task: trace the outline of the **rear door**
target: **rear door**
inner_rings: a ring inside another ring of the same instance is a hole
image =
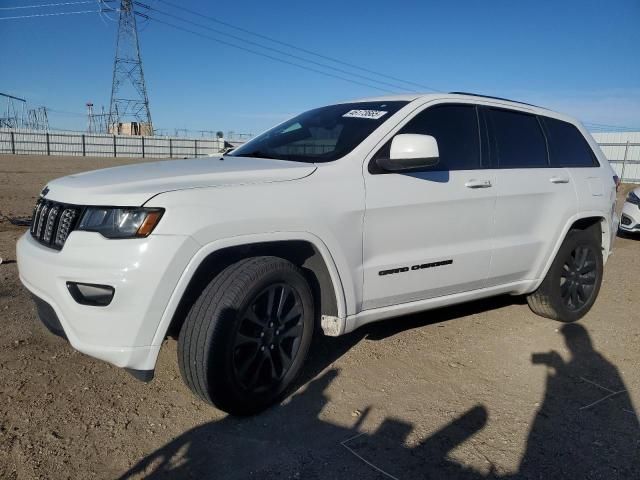
[[[546,263],[568,219],[577,213],[577,199],[571,176],[566,168],[551,166],[549,162],[549,149],[541,122],[537,116],[526,112],[499,108],[487,107],[483,109],[489,128],[492,161],[496,168],[496,189],[497,193],[494,250],[487,286],[511,283],[516,281],[539,278]]]
[[[612,213],[611,210],[615,201],[615,187],[611,176],[603,173],[597,158],[580,131],[570,123],[548,117],[540,116],[549,143],[550,161],[552,167],[567,169],[577,194],[580,211],[603,212]]]
[[[438,142],[440,160],[438,165],[413,173],[388,172],[381,170],[375,162],[376,156],[388,155],[392,135],[365,169],[366,204],[363,245],[364,271],[363,310],[429,298],[482,288],[485,284],[491,257],[495,194],[493,186],[495,172],[487,167],[481,154],[481,134],[476,106],[467,104],[440,104],[424,109],[393,134],[412,133],[432,135]]]

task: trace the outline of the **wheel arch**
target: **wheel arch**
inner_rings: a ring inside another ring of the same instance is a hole
[[[603,256],[603,261],[606,261],[611,247],[610,242],[610,237],[609,224],[605,216],[600,212],[585,212],[575,216],[568,220],[561,234],[555,244],[552,253],[547,259],[543,269],[534,285],[527,291],[533,291],[537,289],[546,276],[561,246],[564,242],[569,232],[574,229],[583,230],[593,230],[594,234],[600,242]]]
[[[276,256],[290,261],[301,268],[313,292],[317,311],[316,316],[319,322],[321,316],[342,319],[346,318],[346,304],[343,286],[335,263],[326,245],[318,238],[310,234],[299,234],[295,236],[273,234],[259,237],[250,236],[235,237],[231,239],[213,242],[202,247],[194,256],[182,275],[170,299],[154,336],[153,345],[159,345],[167,335],[177,335],[191,306],[209,282],[226,267],[244,258],[255,256]]]

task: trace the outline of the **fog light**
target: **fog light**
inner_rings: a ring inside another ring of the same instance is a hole
[[[66,285],[71,295],[77,303],[90,306],[106,306],[110,304],[113,298],[115,291],[113,287],[106,285],[89,284],[73,282],[67,282]]]

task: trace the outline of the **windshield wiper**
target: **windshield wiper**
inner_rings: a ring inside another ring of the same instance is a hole
[[[239,154],[237,153],[231,155],[231,156],[244,157],[264,158],[265,159],[281,159],[279,158],[259,150],[257,150],[252,152]]]
[[[283,156],[278,156],[259,150],[253,151],[253,152],[237,154],[239,153],[232,153],[229,157],[248,157],[268,159],[280,160],[296,162],[303,163],[314,163],[314,158],[295,157]]]

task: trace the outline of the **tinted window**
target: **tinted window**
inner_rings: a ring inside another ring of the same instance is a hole
[[[497,109],[489,109],[489,113],[494,141],[495,154],[499,168],[520,168],[548,166],[546,141],[536,116],[513,111]]]
[[[460,170],[480,168],[480,152],[478,122],[476,107],[469,105],[442,105],[429,108],[420,113],[397,133],[407,133],[431,135],[437,140],[439,152],[439,163],[428,170]],[[389,141],[377,156],[389,155],[390,143]]]
[[[551,165],[555,167],[592,167],[597,165],[592,151],[583,136],[575,126],[569,123],[546,117],[540,117],[542,118],[546,128],[549,145]]]
[[[308,162],[326,162],[335,160],[347,154],[365,139],[377,128],[407,103],[403,101],[391,101],[389,102],[364,102],[348,103],[324,107],[308,111],[258,136],[232,152],[230,156],[269,158]]]

